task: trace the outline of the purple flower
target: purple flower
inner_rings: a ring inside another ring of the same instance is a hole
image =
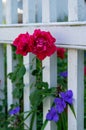
[[[13,115],[17,114],[20,110],[20,107],[17,107],[9,111],[9,115]]]
[[[48,113],[47,112],[46,119],[50,121],[53,120],[54,122],[58,122],[59,118],[59,116],[55,107],[52,107]]]
[[[67,78],[68,74],[68,72],[66,71],[62,72],[59,74],[61,77]]]
[[[61,98],[55,98],[54,102],[56,106],[56,108],[58,112],[58,113],[62,113],[66,107],[66,105],[65,101]]]
[[[65,91],[67,92],[60,92],[60,95],[63,100],[71,105],[72,103],[73,105],[73,92],[70,90]]]

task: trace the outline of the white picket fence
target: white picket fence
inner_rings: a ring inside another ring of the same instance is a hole
[[[0,78],[1,82],[0,84],[0,88],[4,89],[4,57],[3,46],[5,42],[7,45],[7,73],[12,72],[13,68],[12,50],[11,46],[12,42],[18,34],[27,32],[31,33],[37,28],[41,28],[39,29],[50,31],[52,34],[56,39],[56,45],[60,47],[68,48],[68,89],[72,90],[74,94],[74,107],[76,115],[76,119],[68,107],[68,130],[84,130],[84,70],[84,51],[86,48],[86,22],[84,21],[86,18],[85,13],[86,4],[84,0],[68,0],[68,18],[69,22],[61,22],[63,23],[56,22],[57,18],[55,14],[56,5],[58,5],[53,2],[57,2],[54,0],[51,2],[54,3],[54,4],[50,5],[51,0],[23,0],[23,24],[17,24],[18,19],[17,6],[17,0],[7,0],[6,7],[6,24],[2,24],[3,20],[2,17],[3,9],[2,0],[0,0],[0,53]],[[57,67],[56,54],[55,54],[50,58],[46,58],[43,62],[43,66],[45,66],[45,68],[43,71],[43,81],[47,81],[49,85],[49,87],[58,85],[57,84]],[[24,63],[26,67],[26,73],[24,79],[25,86],[24,91],[24,111],[26,111],[30,110],[30,102],[28,97],[30,94],[30,90],[29,86],[35,79],[31,76],[29,72],[30,70],[29,68],[33,55],[29,54],[28,55],[24,57]],[[12,91],[13,89],[11,81],[7,79],[7,94],[8,108],[9,110],[11,104],[13,104],[13,100]],[[51,105],[51,102],[49,98],[48,100],[44,102],[43,109],[43,115],[44,119],[47,112]],[[46,130],[57,130],[55,124],[51,123],[50,121],[45,129]],[[38,11],[38,16],[43,19],[41,19],[42,23],[36,23],[36,17]],[[24,122],[29,126],[29,119],[28,119]],[[42,13],[38,10],[41,6],[42,8]],[[36,124],[34,124],[34,126],[33,130],[36,130]],[[49,21],[53,21],[50,18],[54,18],[54,23]],[[41,4],[37,6],[37,5],[36,1],[37,2]],[[54,16],[52,17],[51,16],[51,11],[53,11],[52,15]],[[55,6],[54,11],[52,6],[53,5]],[[1,98],[4,98],[3,95],[0,95]],[[34,66],[35,68],[35,63]]]

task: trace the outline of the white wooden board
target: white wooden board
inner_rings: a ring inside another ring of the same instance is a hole
[[[47,31],[50,31],[52,35],[56,38],[56,45],[59,46],[57,45],[61,46],[60,45],[64,47],[78,48],[78,47],[82,49],[86,49],[86,22],[66,22],[68,23],[62,22],[64,23],[54,23],[46,24],[48,23],[43,24],[45,23],[39,24],[32,24],[16,25],[17,24],[13,25],[0,26],[0,43],[12,43],[15,38],[21,33],[23,33],[28,32],[32,34],[35,29],[39,29]]]

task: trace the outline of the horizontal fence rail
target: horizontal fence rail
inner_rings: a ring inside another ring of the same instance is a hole
[[[86,35],[85,37],[86,31],[86,23],[84,22],[66,22],[68,23],[62,22],[64,23],[51,23],[47,24],[42,23],[38,24],[29,24],[17,25],[19,24],[13,25],[6,25],[0,26],[0,43],[12,43],[15,38],[16,37],[21,33],[23,33],[28,32],[32,34],[35,29],[41,29],[46,31],[50,31],[52,34],[56,39],[56,45],[58,46],[70,48],[74,48],[85,49],[86,47]]]

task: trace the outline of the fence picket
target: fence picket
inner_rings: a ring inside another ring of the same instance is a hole
[[[50,4],[49,0],[42,0],[42,21],[43,23],[47,23],[50,22]]]
[[[49,88],[54,87],[58,86],[57,85],[57,60],[56,60],[57,58],[56,53],[51,57],[49,59],[49,57],[44,60],[43,62],[43,66],[45,67],[43,71],[43,80],[44,82],[48,82],[49,86]],[[50,4],[49,0],[42,0],[42,22],[45,23],[45,22],[49,23],[50,21]],[[52,104],[52,99],[48,98],[49,99],[45,99],[43,105],[43,120],[47,119],[46,118],[46,115]],[[48,122],[47,126],[46,126],[45,130],[54,130],[52,129],[56,130],[56,126],[54,122]]]
[[[4,103],[2,102],[5,97],[4,93],[5,83],[4,70],[5,72],[4,65],[4,48],[3,44],[0,44],[0,60],[1,58],[0,67],[0,105],[2,105]]]
[[[4,76],[4,70],[5,72],[4,67],[4,49],[3,44],[0,44],[0,60],[1,58],[0,67],[0,74],[1,72],[0,79],[0,105],[2,105],[4,103],[2,102],[5,97],[4,92],[4,84],[5,86],[4,82],[5,83],[4,79],[5,81]],[[0,24],[4,23],[3,22],[3,17],[2,4],[2,0],[0,0],[0,13],[1,11],[0,16]],[[3,108],[3,110],[4,110],[4,109]]]
[[[24,85],[25,83],[24,92],[24,112],[26,111],[30,111],[31,109],[30,101],[29,98],[31,91],[30,86],[31,88],[32,83],[35,83],[35,79],[31,74],[32,69],[31,71],[30,69],[31,63],[32,65],[33,63],[33,70],[34,68],[35,70],[36,64],[36,60],[34,59],[34,62],[32,63],[33,58],[34,58],[34,55],[30,54],[26,55],[28,56],[25,56],[23,60],[24,60],[24,64],[26,68],[26,73],[24,77]],[[29,23],[33,22],[34,24],[35,20],[35,0],[23,0],[23,23]],[[25,124],[29,127],[30,127],[30,121],[31,117],[29,117],[25,120]],[[35,118],[33,126],[33,130],[36,130],[36,120]],[[26,117],[28,113],[27,112],[24,116],[24,118]],[[25,127],[26,129],[26,126]]]
[[[35,0],[23,0],[23,23],[29,23],[30,22],[34,23],[35,21]]]
[[[74,108],[76,115],[76,119],[74,116],[69,107],[68,111],[68,130],[84,130],[84,125],[83,121],[84,117],[84,72],[83,74],[84,66],[84,58],[83,51],[74,49],[69,49],[68,52],[68,89],[71,89],[73,91],[74,97]]]
[[[8,105],[8,111],[10,109],[10,105],[13,104],[13,97],[12,92],[13,88],[12,87],[12,83],[8,77],[7,82],[7,91]],[[10,45],[7,45],[7,74],[11,72],[12,72],[12,49]]]
[[[6,23],[8,24],[17,23],[17,0],[13,1],[14,0],[7,0],[6,7]],[[11,72],[12,72],[13,68],[12,52],[12,48],[11,45],[7,45],[7,74]],[[7,79],[7,90],[8,104],[8,109],[9,109],[11,104],[13,104],[13,99],[12,90],[13,92],[12,84],[10,80],[11,79]]]
[[[3,15],[2,4],[2,0],[0,0],[0,13],[1,11],[0,16],[0,24],[2,24],[3,20]]]
[[[14,0],[7,0],[6,3],[6,24],[8,24],[17,23],[18,21],[17,7],[17,3],[18,5],[17,0],[13,1]]]
[[[57,17],[58,19],[57,15],[58,17],[58,11],[57,7],[58,3],[57,0],[50,0],[50,22],[57,22]]]
[[[41,24],[42,20],[42,0],[36,0],[36,22],[40,22]]]
[[[49,88],[53,87],[57,87],[57,57],[56,52],[54,55],[49,58],[46,58],[43,62],[43,66],[45,67],[43,71],[43,80],[44,82],[48,82]],[[44,121],[46,119],[46,115],[52,104],[52,99],[50,99],[50,96],[49,98],[44,100],[43,109],[43,115]],[[54,130],[52,129],[57,130],[56,126],[54,122],[48,122],[47,126],[46,126],[45,130]]]
[[[84,130],[84,121],[83,123],[84,115],[84,51],[72,49],[69,49],[68,52],[68,88],[72,90],[74,94],[74,107],[76,115],[76,120],[73,114],[71,112],[69,107],[68,109],[68,130]],[[68,0],[68,12],[69,10],[68,19],[70,21],[77,21],[81,20],[81,21],[85,20],[85,16],[84,13],[85,9],[85,5],[84,1],[78,0]]]
[[[24,64],[26,68],[26,72],[24,78],[25,87],[24,88],[24,112],[32,110],[31,109],[31,107],[29,98],[31,91],[31,87],[32,83],[34,85],[33,83],[35,83],[35,79],[31,74],[32,70],[30,69],[31,65],[33,65],[33,69],[36,69],[34,68],[36,63],[35,64],[35,59],[33,63],[32,61],[34,57],[34,55],[30,54],[29,54],[25,57],[24,58]],[[25,121],[25,123],[29,128],[30,124],[30,119],[32,118],[28,117]],[[36,130],[36,124],[34,121],[33,129]],[[25,117],[29,114],[27,113],[23,116]],[[25,127],[26,129],[26,126]]]
[[[84,0],[83,1],[81,0],[71,0],[73,1],[69,0],[68,1],[68,20],[71,21],[81,21],[86,20],[86,14],[85,16],[86,12],[86,5]]]

